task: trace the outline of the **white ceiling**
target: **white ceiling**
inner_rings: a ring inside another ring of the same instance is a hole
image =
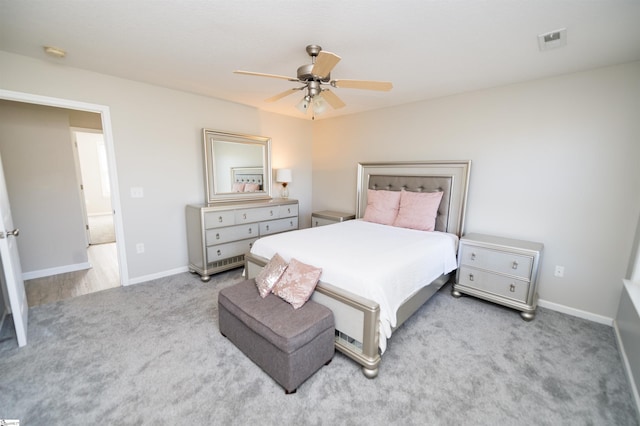
[[[304,117],[294,106],[302,96],[301,91],[271,104],[263,100],[298,85],[284,80],[232,74],[238,69],[295,77],[297,67],[310,62],[304,46],[315,43],[343,58],[331,73],[334,79],[386,80],[395,84],[391,93],[348,89],[333,89],[348,106],[322,114],[321,118],[347,114],[620,63],[640,60],[640,0],[313,0],[0,0],[0,50],[139,81],[227,100],[294,117]],[[537,35],[563,28],[567,28],[567,46],[542,52],[538,48]],[[63,60],[45,57],[43,45],[56,46],[69,52]]]

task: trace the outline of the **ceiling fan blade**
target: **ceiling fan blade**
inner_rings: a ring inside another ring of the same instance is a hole
[[[312,74],[323,78],[327,76],[341,59],[341,57],[333,53],[324,51],[320,51],[316,58],[315,63],[312,69]]]
[[[237,70],[233,73],[245,75],[256,76],[265,77],[282,79],[290,81],[300,81],[296,78],[278,75],[262,73],[247,71]]]
[[[348,88],[369,90],[386,91],[390,91],[393,86],[391,82],[377,81],[353,80],[333,80],[330,84],[334,87],[341,88]]]
[[[302,88],[296,88],[290,89],[265,100],[265,102],[274,102],[287,96],[294,93],[295,92],[301,90],[307,86],[303,86]]]
[[[336,94],[331,91],[327,89],[326,89],[321,92],[320,96],[322,96],[326,101],[328,103],[335,109],[338,109],[346,106],[346,105]]]

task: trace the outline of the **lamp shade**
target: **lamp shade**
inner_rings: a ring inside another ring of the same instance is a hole
[[[292,182],[292,173],[291,169],[278,169],[276,175],[276,181],[282,183],[288,183]]]

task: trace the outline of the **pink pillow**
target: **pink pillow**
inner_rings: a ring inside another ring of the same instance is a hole
[[[289,265],[280,279],[275,285],[272,292],[292,305],[296,310],[304,305],[311,296],[316,286],[323,269],[300,262],[292,257]]]
[[[243,192],[245,187],[245,184],[243,183],[236,183],[238,182],[234,183],[232,188],[232,192]]]
[[[244,192],[254,192],[258,191],[260,186],[259,184],[251,183],[246,183],[244,187]]]
[[[392,225],[397,215],[400,203],[401,192],[397,191],[377,190],[367,189],[367,205],[363,219],[366,221],[388,225]]]
[[[397,217],[393,223],[393,226],[401,227],[426,231],[434,231],[437,212],[444,192],[429,192],[421,193],[402,190],[401,192],[400,205]]]
[[[286,269],[288,265],[284,259],[280,255],[276,253],[267,264],[258,274],[255,279],[255,282],[261,297],[264,298],[269,294]]]

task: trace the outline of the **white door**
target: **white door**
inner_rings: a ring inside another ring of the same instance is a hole
[[[27,345],[28,306],[16,240],[19,234],[19,230],[14,228],[2,163],[0,157],[0,212],[1,216],[0,227],[0,255],[2,266],[4,281],[6,284],[10,307],[13,317],[18,344],[21,347]]]

